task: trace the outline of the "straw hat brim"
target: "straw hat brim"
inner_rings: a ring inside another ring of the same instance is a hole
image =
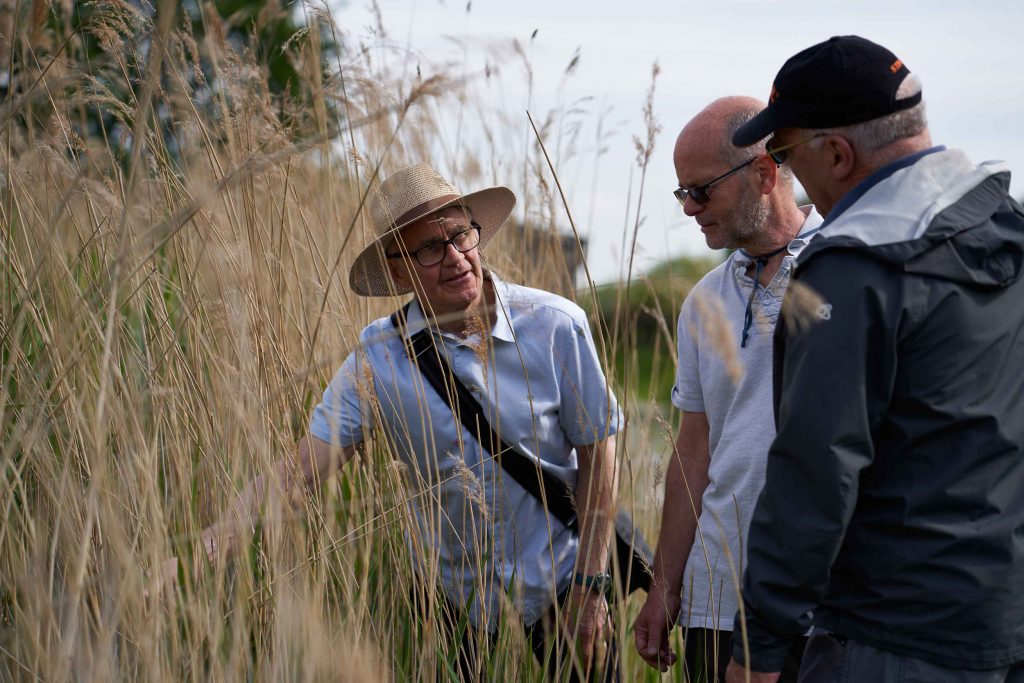
[[[496,186],[459,196],[405,220],[400,224],[394,226],[375,240],[358,255],[350,268],[349,285],[355,293],[362,296],[395,296],[412,292],[411,287],[400,287],[393,279],[388,268],[385,248],[399,231],[421,219],[450,207],[467,207],[473,219],[481,228],[481,237],[478,249],[484,248],[510,216],[516,202],[514,193],[508,187]]]

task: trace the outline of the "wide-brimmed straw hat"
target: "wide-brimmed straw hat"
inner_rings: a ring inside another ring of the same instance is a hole
[[[385,248],[400,230],[422,218],[449,207],[464,207],[468,209],[473,221],[480,226],[481,237],[478,248],[484,247],[509,217],[517,200],[509,188],[501,186],[491,187],[464,195],[427,163],[420,163],[394,172],[369,193],[367,204],[372,229],[378,237],[358,255],[350,268],[349,285],[356,294],[364,296],[392,296],[410,292],[412,288],[400,286],[393,280],[388,269]]]

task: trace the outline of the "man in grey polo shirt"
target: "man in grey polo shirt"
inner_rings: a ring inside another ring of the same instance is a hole
[[[765,106],[754,98],[728,97],[711,103],[683,128],[676,142],[674,161],[679,187],[675,192],[686,214],[695,217],[710,248],[737,250],[695,286],[683,304],[678,323],[678,370],[671,401],[682,413],[675,453],[668,464],[662,526],[654,567],[654,584],[634,628],[638,652],[652,666],[664,672],[677,660],[669,645],[669,632],[677,622],[687,629],[684,659],[691,680],[717,680],[725,675],[737,602],[737,582],[743,571],[745,537],[756,498],[763,484],[766,452],[775,434],[771,395],[772,335],[795,259],[822,220],[811,207],[799,208],[793,198],[792,175],[766,155],[763,145],[738,152],[730,143],[732,134]]]

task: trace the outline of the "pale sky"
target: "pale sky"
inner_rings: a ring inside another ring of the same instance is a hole
[[[526,108],[539,119],[554,108],[576,105],[582,112],[568,117],[582,125],[574,156],[558,166],[578,228],[590,242],[588,261],[597,283],[619,279],[626,271],[621,247],[625,225],[631,233],[637,214],[638,169],[632,136],[644,136],[642,109],[654,61],[661,66],[654,97],[654,116],[662,127],[646,175],[634,276],[668,256],[710,254],[694,222],[683,215],[671,192],[677,185],[671,159],[673,142],[681,126],[713,98],[737,94],[766,98],[777,70],[790,55],[833,35],[855,33],[887,46],[922,80],[933,141],[962,149],[974,160],[1005,159],[1014,173],[1010,190],[1017,199],[1024,195],[1024,11],[1024,2],[1007,0],[975,2],[872,0],[845,3],[805,0],[789,2],[670,2],[666,0],[473,0],[470,4],[449,0],[382,0],[379,7],[390,42],[407,49],[410,61],[455,62],[468,73],[477,73],[488,63],[501,69],[501,91],[494,99],[514,122],[521,116],[521,135],[527,135]],[[334,19],[344,31],[367,40],[374,21],[369,1],[351,0],[335,9]],[[528,99],[523,67],[509,55],[495,65],[495,49],[508,55],[514,38],[529,52],[534,72],[533,96]],[[522,169],[523,144],[508,151],[508,167]],[[599,120],[607,132],[602,156],[596,154],[595,131]],[[578,49],[580,60],[573,76],[565,78],[564,71]]]

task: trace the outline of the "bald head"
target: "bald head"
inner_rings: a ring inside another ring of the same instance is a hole
[[[678,169],[680,153],[687,157],[696,151],[699,156],[709,158],[714,154],[714,159],[731,167],[747,159],[753,154],[765,153],[763,140],[753,147],[740,149],[732,145],[731,139],[734,132],[766,107],[764,102],[753,97],[731,96],[714,100],[686,124],[677,138],[674,155],[674,159]]]
[[[737,130],[765,108],[765,103],[755,98],[733,96],[714,100],[687,123],[677,138],[673,158],[679,187],[686,189],[682,210],[699,224],[710,248],[743,248],[753,253],[770,252],[769,246],[783,244],[794,236],[805,218],[794,202],[791,173],[787,167],[779,168],[765,153],[765,141],[742,149],[732,146],[731,139]],[[689,191],[703,189],[696,195]]]

